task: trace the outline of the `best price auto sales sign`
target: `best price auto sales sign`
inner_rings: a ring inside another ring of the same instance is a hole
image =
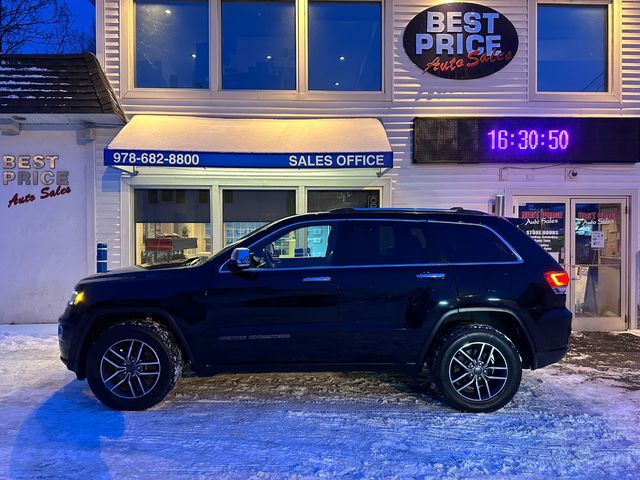
[[[410,59],[425,72],[447,79],[475,79],[490,75],[505,67],[515,56],[518,46],[518,34],[512,23],[503,15],[497,11],[488,7],[472,3],[447,3],[434,6],[418,14],[410,21],[405,30],[403,40],[405,50]]]

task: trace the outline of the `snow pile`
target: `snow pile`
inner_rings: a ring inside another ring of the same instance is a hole
[[[51,351],[50,350],[58,347],[58,343],[56,333],[57,326],[52,324],[43,324],[39,325],[0,325],[0,352],[24,350],[26,349]]]

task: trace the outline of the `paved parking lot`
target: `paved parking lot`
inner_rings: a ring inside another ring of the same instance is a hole
[[[257,478],[467,478],[570,479],[637,478],[640,471],[640,337],[630,334],[575,334],[571,352],[561,364],[533,372],[525,372],[521,389],[510,406],[491,414],[464,414],[451,410],[415,381],[398,376],[371,374],[290,374],[222,375],[206,379],[184,378],[169,400],[146,412],[114,412],[97,403],[84,382],[80,382],[59,363],[54,326],[0,326],[0,415],[4,432],[0,437],[0,478]]]

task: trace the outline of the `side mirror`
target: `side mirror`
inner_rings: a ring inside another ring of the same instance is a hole
[[[251,264],[250,251],[248,248],[235,248],[231,255],[231,261],[237,268],[242,269],[250,268]]]

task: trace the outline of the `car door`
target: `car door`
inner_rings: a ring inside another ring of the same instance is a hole
[[[339,223],[324,221],[291,225],[269,235],[251,246],[253,267],[241,270],[226,264],[221,267],[208,292],[208,340],[209,362],[215,365],[234,364],[261,364],[323,363],[335,361],[337,349],[338,284],[340,269],[333,265],[333,254]]]
[[[339,351],[340,361],[348,363],[408,363],[415,362],[428,333],[438,318],[456,304],[456,284],[446,264],[441,261],[434,262],[426,221],[380,220],[349,220],[340,235],[341,253],[337,261],[344,266],[340,282],[340,330]]]

